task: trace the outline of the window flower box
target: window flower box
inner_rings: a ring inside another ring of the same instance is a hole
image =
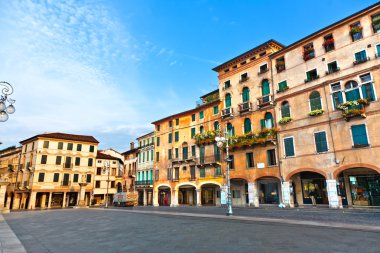
[[[286,117],[282,118],[279,122],[279,124],[283,125],[288,123],[292,121],[292,118],[290,117]]]
[[[309,116],[313,116],[311,117],[315,116],[318,116],[323,114],[324,112],[325,111],[321,109],[317,109],[309,112]]]
[[[212,131],[207,131],[203,133],[199,133],[194,136],[195,141],[196,145],[200,146],[205,145],[213,144],[215,141],[215,137],[218,135],[219,131],[211,130]]]
[[[362,32],[363,28],[361,25],[357,25],[359,26],[355,26],[351,27],[350,31],[351,35],[356,34]]]
[[[231,136],[229,139],[229,148],[233,149],[247,147],[251,147],[255,145],[260,144],[264,145],[268,142],[273,140],[276,139],[277,134],[278,130],[275,128],[272,128],[268,129],[264,129],[255,133],[253,132],[238,136]]]

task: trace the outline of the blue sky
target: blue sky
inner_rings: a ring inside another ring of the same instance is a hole
[[[193,107],[201,95],[218,87],[217,75],[212,68],[272,38],[286,45],[377,2],[364,0],[326,1],[309,2],[301,1],[206,0],[190,1],[159,0],[111,1],[78,1],[70,0],[60,1],[2,0],[0,4],[0,79],[11,83],[15,90],[12,98],[16,99],[16,112],[4,123],[0,123],[0,149],[17,144],[21,140],[43,132],[63,132],[92,135],[101,142],[100,148],[114,148],[120,151],[128,150],[129,143],[139,136],[153,130],[152,121]]]

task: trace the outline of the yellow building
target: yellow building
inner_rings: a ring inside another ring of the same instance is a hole
[[[124,165],[125,169],[123,177],[123,187],[125,192],[134,192],[135,190],[137,164],[137,160],[138,150],[135,146],[134,142],[130,142],[130,149],[122,154],[124,158]]]

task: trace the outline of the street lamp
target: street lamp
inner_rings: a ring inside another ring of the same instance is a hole
[[[103,208],[108,208],[108,195],[109,183],[110,179],[109,181],[110,173],[110,165],[109,161],[107,162],[103,165],[103,174],[107,172],[108,172],[107,185],[106,197],[105,202],[105,207]]]
[[[12,114],[15,112],[15,108],[12,104],[16,101],[7,97],[13,93],[13,88],[9,83],[4,81],[0,81],[0,85],[1,92],[3,94],[0,94],[0,122],[4,122],[8,120],[8,114]],[[7,104],[7,103],[9,103],[8,107]],[[2,87],[3,85],[3,88],[1,88]]]
[[[232,161],[229,156],[228,134],[227,130],[224,135],[225,136],[217,136],[215,139],[216,142],[218,147],[221,148],[226,144],[226,159],[225,159],[227,166],[227,211],[226,215],[228,216],[232,216],[233,212],[232,211],[232,201],[231,196],[230,177],[230,162]]]

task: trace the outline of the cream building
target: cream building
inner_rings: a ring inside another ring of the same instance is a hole
[[[135,184],[136,178],[137,160],[138,150],[135,146],[134,142],[130,142],[130,149],[122,154],[124,157],[124,169],[125,167],[123,178],[123,186],[124,192],[134,192],[135,190],[136,185]]]

